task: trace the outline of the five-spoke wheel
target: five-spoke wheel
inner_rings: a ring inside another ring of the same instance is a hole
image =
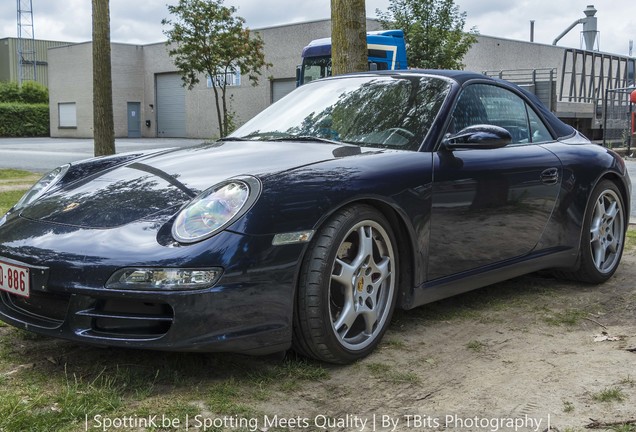
[[[348,363],[365,356],[373,350],[386,330],[393,312],[397,288],[397,265],[398,257],[395,237],[389,223],[383,215],[373,208],[365,205],[358,205],[343,209],[334,215],[317,234],[303,264],[295,317],[295,346],[301,353],[326,361],[337,363]]]
[[[620,258],[623,245],[625,228],[624,219],[624,214],[620,196],[613,189],[608,189],[603,191],[597,199],[594,206],[590,228],[590,245],[593,262],[597,270],[602,273],[607,273],[614,270]]]
[[[626,220],[625,208],[621,194],[615,183],[608,180],[601,180],[590,195],[585,217],[580,248],[580,261],[578,269],[572,273],[565,273],[565,275],[577,280],[592,283],[602,283],[611,277],[616,270],[621,258],[625,240]]]

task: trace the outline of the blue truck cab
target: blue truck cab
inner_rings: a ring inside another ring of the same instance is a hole
[[[367,32],[367,38],[369,70],[390,70],[407,69],[407,61],[404,34],[402,30],[384,30],[380,31]],[[302,51],[302,63],[297,69],[297,86],[301,85],[310,81],[330,76],[332,75],[331,46],[331,38],[324,38],[311,41]]]

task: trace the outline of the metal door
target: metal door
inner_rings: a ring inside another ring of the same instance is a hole
[[[128,102],[127,105],[128,132],[127,136],[130,138],[137,138],[141,137],[140,105],[140,102]]]

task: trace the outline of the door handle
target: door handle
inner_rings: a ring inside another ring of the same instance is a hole
[[[559,173],[558,168],[548,168],[543,171],[540,176],[541,182],[547,185],[553,185],[558,183],[559,179]]]

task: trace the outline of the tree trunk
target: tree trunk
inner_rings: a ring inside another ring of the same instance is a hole
[[[112,95],[110,32],[109,0],[92,0],[93,52],[93,118],[94,140],[94,156],[110,155],[115,153],[114,130]]]
[[[215,97],[215,101],[216,111],[219,129],[219,133],[221,138],[225,137],[224,132],[223,123],[223,117],[219,100],[219,88],[215,80],[215,76],[211,74],[212,78],[212,86],[214,93]]]
[[[331,0],[332,46],[332,75],[337,75],[347,73],[364,71],[368,71],[368,59],[366,37],[366,21],[365,0]]]

